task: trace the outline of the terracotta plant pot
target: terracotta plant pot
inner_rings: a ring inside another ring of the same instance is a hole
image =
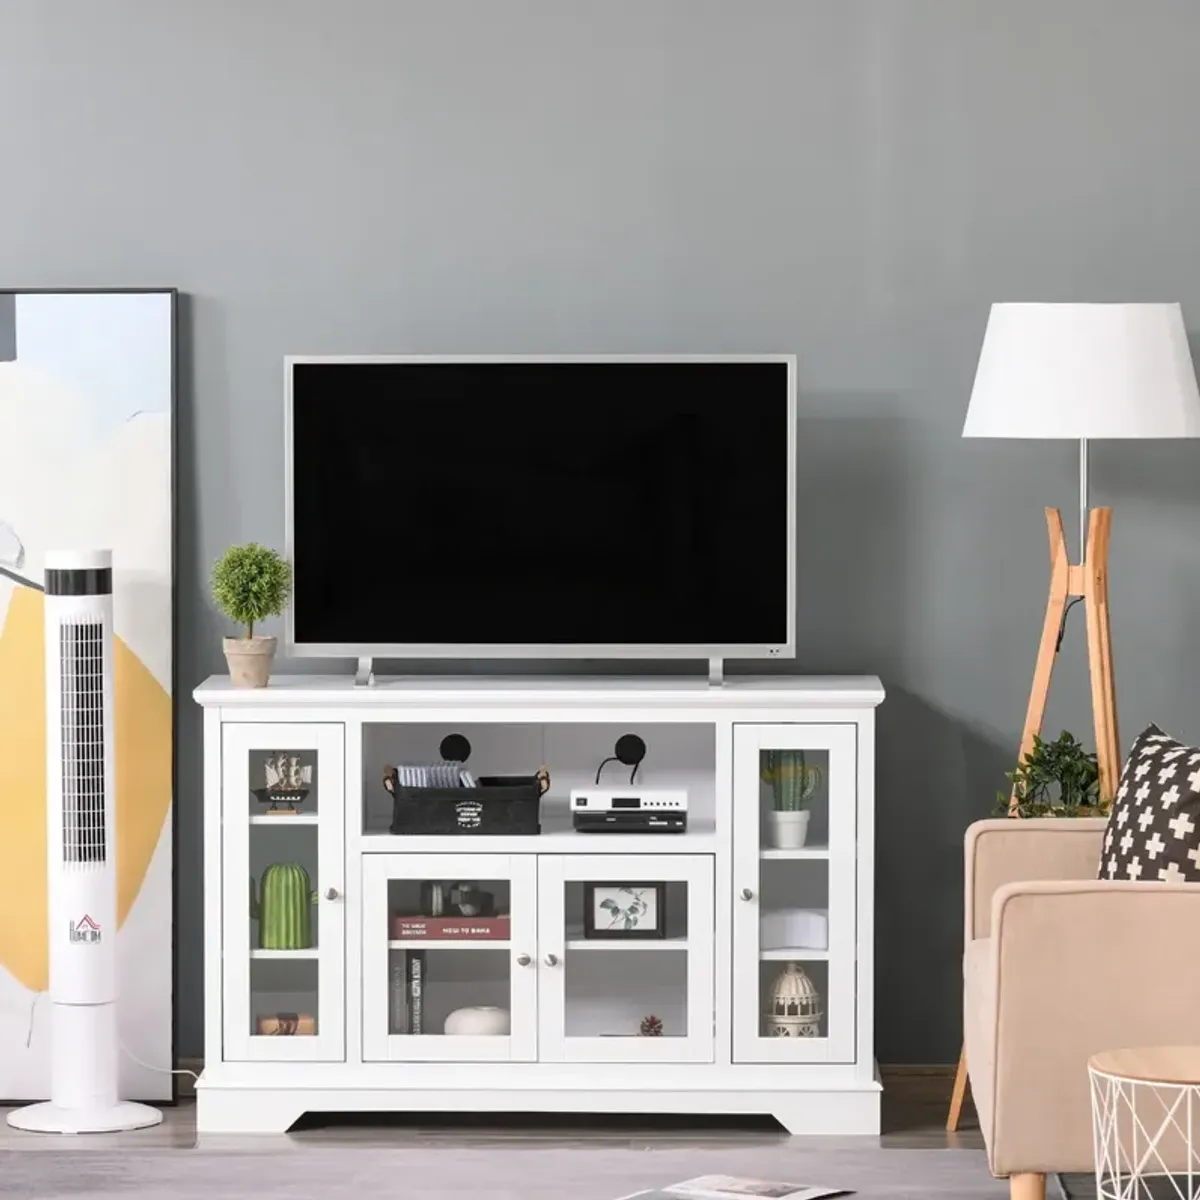
[[[276,637],[270,636],[247,638],[223,638],[223,647],[233,687],[262,688],[268,685],[272,664],[276,649]]]

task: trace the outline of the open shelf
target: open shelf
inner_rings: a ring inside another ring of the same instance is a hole
[[[249,824],[254,825],[285,827],[306,826],[317,826],[319,821],[318,814],[309,812],[286,815],[281,814],[274,816],[261,813],[249,816]]]
[[[765,860],[818,860],[828,858],[830,851],[827,845],[814,845],[796,849],[783,849],[765,848],[761,850],[760,857]]]
[[[682,936],[657,939],[589,939],[582,937],[579,931],[569,931],[565,947],[569,950],[647,951],[688,950],[688,939]]]
[[[250,958],[257,960],[273,960],[277,961],[298,960],[316,960],[319,956],[319,950],[315,946],[310,948],[290,950],[254,949],[250,950]]]
[[[716,837],[717,793],[717,724],[713,721],[656,720],[643,714],[641,719],[525,721],[519,720],[458,720],[435,710],[424,720],[365,720],[362,727],[362,823],[353,848],[364,853],[382,853],[615,854],[717,854],[722,848]],[[389,765],[434,763],[440,760],[442,740],[450,733],[463,736],[471,749],[465,765],[476,776],[530,776],[543,764],[550,775],[549,791],[540,800],[540,835],[390,835],[394,802],[383,786],[384,768]],[[602,763],[601,787],[615,790],[667,789],[687,791],[688,827],[687,832],[580,833],[573,828],[570,797],[573,789],[593,790]],[[648,748],[635,783],[631,784],[629,768],[611,760],[617,738],[635,732]]]

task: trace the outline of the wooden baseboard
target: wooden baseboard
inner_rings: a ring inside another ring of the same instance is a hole
[[[934,1077],[953,1079],[956,1071],[956,1064],[880,1064],[880,1075],[885,1079],[890,1078]]]

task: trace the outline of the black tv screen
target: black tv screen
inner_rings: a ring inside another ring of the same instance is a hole
[[[792,363],[776,360],[294,360],[290,362],[290,537],[295,583],[290,639],[298,652],[379,654],[427,646],[486,655],[541,647],[550,656],[568,647],[645,656],[663,647],[758,647],[773,653],[790,644]]]

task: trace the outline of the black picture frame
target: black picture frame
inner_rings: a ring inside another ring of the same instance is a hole
[[[584,935],[586,939],[607,940],[646,940],[665,939],[667,915],[666,902],[666,882],[633,881],[629,882],[589,882],[584,884]],[[628,929],[598,928],[596,924],[596,913],[598,902],[596,895],[598,891],[618,891],[622,889],[652,890],[655,895],[655,909],[656,921],[654,927]]]

